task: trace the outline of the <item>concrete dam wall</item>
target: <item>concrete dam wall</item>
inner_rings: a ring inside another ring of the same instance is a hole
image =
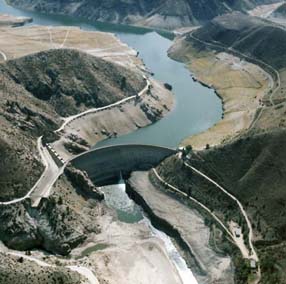
[[[111,146],[92,150],[81,155],[72,160],[71,163],[74,167],[87,172],[92,181],[98,186],[108,185],[118,180],[121,172],[123,176],[127,176],[133,171],[148,170],[157,165],[166,158],[176,153],[176,150],[163,147],[148,145],[119,145],[117,146]]]

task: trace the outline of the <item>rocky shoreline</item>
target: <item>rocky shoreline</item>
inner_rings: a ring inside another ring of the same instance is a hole
[[[148,172],[133,172],[127,183],[127,193],[132,199],[144,209],[154,226],[163,231],[176,241],[177,245],[195,276],[198,282],[209,283],[216,281],[227,284],[233,283],[234,277],[230,258],[225,256],[220,256],[209,247],[209,229],[204,223],[204,218],[195,210],[191,209],[187,206],[181,200],[169,195],[161,189],[157,183],[155,187],[150,180]],[[178,217],[174,211],[180,211],[184,212],[184,217]],[[190,222],[193,225],[190,227]]]
[[[69,123],[62,132],[61,139],[53,143],[54,149],[65,159],[69,159],[79,153],[72,151],[69,146],[72,145],[77,146],[84,151],[88,150],[92,146],[100,141],[126,134],[154,123],[168,114],[174,106],[174,98],[171,92],[165,88],[162,84],[150,78],[151,88],[147,93],[142,95],[143,96],[134,100],[136,101],[127,102],[121,105],[112,107],[108,109],[83,116]],[[89,147],[84,147],[77,141],[82,141]]]
[[[170,237],[175,240],[177,244],[181,250],[184,254],[184,258],[187,262],[189,266],[199,274],[204,275],[206,274],[203,267],[202,267],[200,262],[199,262],[187,241],[183,238],[179,231],[170,223],[169,224],[168,220],[156,215],[154,208],[151,208],[142,195],[127,181],[126,188],[126,192],[130,198],[144,210],[147,214],[153,226],[157,229],[166,233]]]

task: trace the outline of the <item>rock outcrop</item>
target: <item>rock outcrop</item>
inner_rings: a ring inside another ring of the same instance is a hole
[[[62,49],[42,52],[6,62],[0,65],[0,157],[0,201],[6,201],[24,196],[33,186],[43,171],[43,166],[37,148],[37,137],[45,136],[45,142],[50,142],[58,139],[57,135],[51,134],[61,125],[61,117],[79,113],[90,108],[104,106],[118,101],[128,96],[135,95],[143,89],[146,83],[141,74],[76,50],[66,50]],[[75,141],[80,144],[85,141]]]
[[[88,177],[86,173],[74,168],[74,167],[70,166],[66,168],[65,169],[65,173],[67,177],[71,183],[74,188],[76,189],[77,193],[83,195],[84,197],[97,199],[98,200],[103,200],[104,198],[104,194],[97,188],[94,185]]]
[[[48,200],[43,200],[38,209],[33,209],[28,201],[15,205],[2,207],[0,218],[1,222],[0,233],[0,238],[7,246],[16,250],[30,250],[36,248],[41,248],[57,254],[67,255],[71,250],[85,239],[85,235],[76,232],[66,225],[64,219],[69,217],[68,209],[63,206],[58,205],[54,199],[50,199]]]
[[[26,200],[20,203],[9,205],[0,205],[0,239],[7,247],[24,251],[36,248],[40,248],[56,254],[67,255],[74,248],[85,240],[88,232],[98,232],[95,219],[92,224],[85,219],[89,218],[90,210],[94,209],[98,204],[96,201],[91,205],[78,196],[73,187],[76,183],[76,188],[82,192],[88,194],[87,190],[90,189],[89,197],[95,197],[102,200],[102,195],[93,190],[94,187],[85,175],[70,169],[68,173],[69,178],[73,177],[73,181],[71,184],[66,177],[62,176],[55,186],[57,189],[53,195],[47,199],[42,199],[38,207],[32,208],[30,200]],[[83,205],[80,211],[72,205],[75,202],[82,202]]]

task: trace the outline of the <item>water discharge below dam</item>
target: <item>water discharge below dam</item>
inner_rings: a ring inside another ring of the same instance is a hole
[[[162,240],[165,246],[167,253],[169,257],[172,261],[180,277],[183,284],[198,284],[190,269],[188,267],[185,261],[180,254],[170,238],[163,232],[157,229],[151,224],[150,220],[146,217],[142,211],[141,207],[135,204],[135,202],[129,198],[126,192],[126,186],[121,179],[118,184],[104,187],[102,189],[105,195],[105,198],[107,205],[115,209],[117,213],[118,219],[124,222],[131,223],[138,222],[142,222],[148,226],[150,230],[152,235]]]
[[[118,138],[114,138],[100,142],[94,147],[99,147],[120,144],[148,144],[176,148],[182,140],[188,136],[204,131],[213,125],[221,119],[222,111],[221,101],[216,95],[214,91],[192,80],[189,72],[184,65],[173,60],[168,57],[167,52],[172,43],[172,35],[169,33],[159,33],[147,29],[101,23],[94,23],[65,16],[43,15],[39,13],[23,11],[9,6],[5,4],[4,0],[0,0],[0,12],[17,16],[33,17],[33,25],[62,26],[78,26],[86,30],[93,30],[110,32],[114,33],[125,43],[137,50],[149,70],[155,73],[154,78],[162,82],[166,82],[172,85],[176,103],[174,108],[171,113],[161,120],[154,124]],[[150,227],[151,233],[162,239],[165,244],[168,253],[179,273],[184,284],[195,284],[197,283],[182,257],[178,253],[168,236],[152,227],[151,223],[143,215],[141,208],[134,203],[128,196],[123,188],[126,185],[119,184],[118,186],[105,187],[106,203],[117,210],[118,218],[122,221],[131,223],[134,222],[146,222]]]

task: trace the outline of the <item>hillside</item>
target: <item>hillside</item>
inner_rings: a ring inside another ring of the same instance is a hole
[[[42,284],[47,284],[51,283],[51,279],[56,284],[64,283],[69,284],[75,284],[80,283],[81,278],[77,273],[73,273],[69,270],[65,268],[50,268],[38,266],[35,262],[31,261],[24,261],[19,257],[16,256],[12,257],[8,256],[4,253],[1,253],[1,257],[0,280],[1,283],[10,284],[18,283],[19,284],[29,283]],[[14,268],[17,267],[17,269]]]
[[[277,69],[282,69],[286,64],[286,57],[284,52],[286,45],[286,31],[273,23],[268,21],[248,16],[238,12],[235,12],[230,14],[224,15],[216,18],[203,27],[197,30],[193,35],[197,38],[207,42],[215,42],[223,45],[224,47],[233,49],[255,58],[261,60]],[[192,37],[190,36],[187,38],[192,42]],[[271,40],[271,48],[269,48],[269,43]]]
[[[286,239],[285,204],[286,200],[285,187],[285,142],[286,136],[285,127],[285,74],[286,60],[284,51],[286,46],[286,31],[273,23],[236,12],[218,17],[203,27],[178,39],[170,51],[170,55],[178,60],[185,62],[199,80],[216,88],[224,103],[225,118],[232,115],[236,124],[240,124],[240,116],[242,112],[248,112],[250,108],[246,89],[241,91],[241,81],[244,86],[257,83],[258,74],[262,74],[261,69],[252,69],[251,73],[247,68],[249,62],[260,67],[269,73],[268,77],[271,87],[261,93],[256,90],[252,95],[252,100],[258,102],[255,108],[256,114],[252,116],[252,123],[233,135],[210,147],[207,143],[212,144],[211,138],[204,140],[204,150],[192,152],[189,163],[224,187],[241,201],[249,216],[255,233],[255,245],[258,250],[261,263],[262,274],[261,283],[285,283],[285,247]],[[160,174],[169,182],[193,196],[213,210],[227,222],[232,219],[241,221],[230,200],[218,193],[217,188],[182,164],[182,160],[173,157],[159,167]],[[191,137],[184,142],[191,144],[196,140]],[[233,111],[234,101],[236,106],[241,103],[240,108]],[[246,78],[245,71],[249,73]],[[214,69],[217,74],[212,74]],[[226,95],[226,89],[230,89]],[[229,72],[220,73],[225,70]]]
[[[286,3],[282,5],[275,10],[271,15],[271,17],[277,18],[280,19],[285,19],[286,15]]]
[[[201,50],[207,47],[216,50],[216,52],[227,52],[259,66],[272,76],[275,83],[278,88],[274,94],[270,93],[274,104],[284,103],[286,93],[284,88],[286,76],[285,77],[286,57],[285,53],[286,43],[286,30],[280,26],[272,22],[254,17],[248,16],[239,12],[235,12],[230,14],[224,15],[216,18],[203,27],[192,33],[187,34],[184,41],[186,45],[194,46],[196,49]],[[274,120],[276,126],[285,123],[275,115]],[[269,106],[269,97],[265,97],[265,103]],[[279,109],[275,112],[278,113],[280,118],[282,113]],[[265,122],[265,126],[269,127],[269,123]],[[271,41],[271,48],[268,47]],[[284,104],[279,107],[284,107]]]
[[[63,1],[49,0],[31,0],[27,1],[21,0],[7,0],[8,3],[16,7],[48,13],[59,14],[66,14],[85,18],[90,20],[137,25],[147,26],[159,28],[173,29],[185,26],[196,25],[204,23],[219,15],[236,10],[245,11],[261,4],[272,3],[279,2],[276,0],[242,0],[238,1],[228,0],[221,1],[217,0],[181,0],[177,1],[167,0],[157,0],[153,1],[143,0],[138,1],[134,0],[128,1],[103,1],[99,0],[93,1],[89,0],[75,1],[67,0]]]
[[[0,131],[1,135],[0,142],[0,181],[1,187],[0,200],[8,200],[22,196],[31,189],[40,175],[43,169],[36,145],[36,141],[38,137],[58,128],[60,124],[61,117],[81,112],[88,108],[106,105],[121,99],[127,96],[136,94],[145,85],[142,77],[119,66],[80,52],[71,50],[52,50],[47,52],[43,52],[7,62],[0,65],[0,75],[1,79],[0,92]]]
[[[285,185],[285,152],[286,134],[284,130],[264,134],[242,137],[229,144],[216,147],[209,150],[201,151],[190,158],[190,163],[224,187],[241,201],[250,217],[255,234],[256,245],[262,260],[262,283],[285,283],[285,256],[273,248],[278,244],[282,249],[285,245],[286,239],[285,206],[286,202]],[[228,220],[228,218],[239,218],[230,199],[223,195],[211,184],[201,178],[189,169],[183,166],[181,161],[174,157],[163,163],[159,169],[165,180],[188,193],[189,192],[197,199]],[[271,263],[271,267],[267,266]]]
[[[115,102],[126,97],[134,95],[144,88],[145,84],[142,76],[119,66],[90,55],[73,50],[65,49],[38,53],[37,55],[28,56],[7,62],[5,70],[15,82],[22,85],[25,89],[35,97],[52,105],[56,112],[61,116],[69,116],[83,111],[89,108],[97,107],[101,107]]]

